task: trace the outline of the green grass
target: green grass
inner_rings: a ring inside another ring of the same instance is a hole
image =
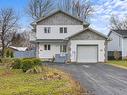
[[[62,73],[61,73],[63,77],[61,80],[42,80],[43,74],[26,74],[24,73],[20,70],[8,70],[3,67],[0,67],[0,95],[64,95],[65,93],[69,93],[65,95],[81,95],[79,94],[75,94],[79,91],[80,93],[80,88],[79,84],[78,86],[74,84],[74,83],[75,82],[70,79],[69,78],[66,74]],[[55,72],[54,70],[53,72]]]
[[[115,60],[111,61],[108,61],[109,64],[122,66],[127,67],[127,60]]]

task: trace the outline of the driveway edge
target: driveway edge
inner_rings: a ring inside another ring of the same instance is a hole
[[[127,70],[127,67],[122,66],[114,64],[110,64],[106,63],[108,65],[110,65],[118,68],[125,69]]]

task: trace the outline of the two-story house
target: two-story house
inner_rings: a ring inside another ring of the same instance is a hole
[[[107,59],[107,36],[104,35],[91,28],[87,27],[89,26],[88,23],[84,22],[78,18],[75,17],[63,11],[59,10],[54,12],[53,13],[48,15],[48,16],[40,18],[38,21],[34,22],[33,26],[34,26],[35,29],[33,29],[34,31],[31,35],[31,42],[34,42],[36,45],[36,57],[44,59],[51,59],[57,55],[58,54],[63,57],[66,53],[68,56],[69,57],[65,61],[81,63],[88,62],[88,63],[105,62]]]
[[[113,52],[115,51],[118,51],[122,59],[123,59],[127,58],[127,30],[111,30],[108,35],[111,39],[111,40],[108,44],[109,59],[113,59],[114,58],[113,54],[114,56]]]

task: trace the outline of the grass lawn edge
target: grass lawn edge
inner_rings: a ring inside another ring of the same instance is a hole
[[[118,68],[125,69],[127,70],[127,67],[115,64],[107,63],[105,63],[105,64],[113,66]]]

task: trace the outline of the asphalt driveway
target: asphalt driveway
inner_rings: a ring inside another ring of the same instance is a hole
[[[69,65],[65,64],[60,64],[54,65],[54,66],[63,70],[71,74],[74,78],[80,82],[82,86],[84,86],[90,91],[96,95],[127,95],[127,70],[122,69],[118,68],[108,65],[100,63],[96,64],[73,64]]]

